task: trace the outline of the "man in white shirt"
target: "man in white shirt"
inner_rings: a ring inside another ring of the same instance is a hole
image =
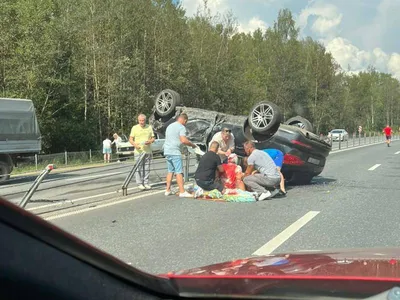
[[[210,147],[211,143],[215,141],[218,142],[219,146],[217,153],[221,159],[222,164],[227,162],[228,155],[229,156],[234,151],[235,147],[235,141],[234,136],[232,133],[231,129],[227,128],[222,128],[221,132],[217,132],[213,137],[209,144],[209,148]]]
[[[112,143],[113,144],[115,144],[116,150],[117,153],[118,151],[119,143],[123,142],[122,141],[122,138],[120,136],[119,137],[117,133],[114,133],[113,137],[114,139]],[[120,162],[119,156],[118,157],[118,161],[116,162]]]
[[[103,140],[103,147],[104,161],[105,163],[110,162],[110,158],[112,150],[111,147],[111,141],[107,136],[105,140]]]

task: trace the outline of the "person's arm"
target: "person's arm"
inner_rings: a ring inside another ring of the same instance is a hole
[[[247,162],[247,167],[245,173],[243,174],[243,178],[247,176],[252,175],[252,174],[254,170],[254,162],[252,158],[250,157],[252,156],[248,157]]]
[[[194,148],[198,147],[190,141],[186,136],[186,129],[183,127],[180,131],[179,133],[180,137],[180,142],[185,145],[189,146],[193,148]]]
[[[151,126],[151,136],[149,140],[144,143],[147,145],[148,145],[154,142],[155,141],[155,137],[154,132]]]

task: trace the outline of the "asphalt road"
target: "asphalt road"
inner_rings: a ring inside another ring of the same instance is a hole
[[[163,192],[164,186],[155,187],[150,191],[103,203],[84,207],[78,210],[43,216],[49,221],[128,263],[145,271],[157,273],[196,267],[259,254],[279,253],[300,250],[320,250],[336,248],[348,248],[398,246],[399,242],[397,237],[400,227],[398,220],[400,183],[400,142],[395,141],[390,148],[382,144],[331,153],[321,176],[316,177],[311,185],[288,187],[288,197],[253,203],[226,203],[189,199],[180,199],[174,196],[164,197]],[[101,180],[98,186],[111,184],[109,177]]]

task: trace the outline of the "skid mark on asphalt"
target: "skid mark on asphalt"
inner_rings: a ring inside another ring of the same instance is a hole
[[[293,223],[288,227],[268,242],[253,253],[253,255],[266,255],[270,254],[298,231],[320,213],[319,211],[310,211]]]
[[[380,164],[376,164],[367,170],[372,171],[376,169],[380,166],[382,165]]]

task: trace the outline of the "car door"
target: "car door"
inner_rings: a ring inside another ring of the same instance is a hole
[[[158,134],[156,132],[155,134],[155,140],[152,144],[152,152],[154,153],[158,153],[162,152],[165,140],[166,139],[160,139]]]

